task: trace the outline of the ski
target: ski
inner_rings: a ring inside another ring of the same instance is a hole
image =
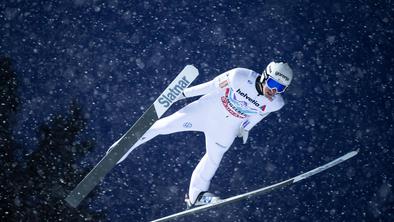
[[[269,186],[265,187],[249,192],[217,201],[217,202],[211,204],[205,205],[176,213],[165,217],[154,220],[151,222],[158,222],[167,221],[179,218],[188,215],[197,213],[227,204],[250,198],[259,195],[265,194],[278,189],[282,188],[300,181],[319,173],[326,170],[347,160],[353,157],[358,154],[359,150],[355,150],[344,155],[330,162],[307,172],[286,180],[280,182]]]
[[[134,124],[112,147],[108,152],[100,161],[70,193],[65,199],[68,204],[76,209],[80,203],[118,162],[138,140],[165,112],[174,103],[184,90],[186,88],[195,80],[199,73],[197,69],[192,65],[187,65],[170,84],[148,109],[143,114]]]

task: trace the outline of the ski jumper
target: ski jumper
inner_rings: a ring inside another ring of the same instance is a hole
[[[278,110],[282,108],[284,104],[282,97],[278,94],[274,96],[272,102],[263,95],[259,95],[256,89],[256,78],[261,75],[249,69],[240,68],[236,68],[219,75],[211,81],[184,90],[185,97],[203,96],[197,100],[187,105],[173,114],[157,121],[152,126],[141,138],[122,158],[119,162],[123,161],[132,150],[158,135],[162,135],[185,131],[199,131],[205,134],[206,152],[194,170],[191,178],[189,190],[189,197],[193,204],[200,192],[208,190],[211,180],[215,173],[224,154],[229,148],[239,133],[241,127],[248,131],[270,113]]]

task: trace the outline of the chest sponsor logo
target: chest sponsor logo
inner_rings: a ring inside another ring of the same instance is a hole
[[[221,97],[221,100],[223,105],[228,112],[232,115],[238,118],[241,118],[242,119],[246,117],[246,115],[241,114],[243,113],[238,112],[236,108],[230,103],[229,102],[227,97],[226,96],[222,96],[224,97]]]
[[[223,105],[228,112],[232,115],[238,118],[246,118],[246,117],[254,115],[258,113],[258,109],[249,106],[247,101],[245,101],[242,99],[238,99],[239,95],[231,88],[226,88],[226,92],[224,96],[220,97]]]
[[[243,92],[242,92],[239,88],[236,92],[244,98],[253,104],[258,107],[263,111],[265,111],[266,105],[264,105],[260,106],[260,103],[256,100],[248,96],[248,94]]]
[[[257,101],[248,96],[248,94],[243,92],[239,89],[238,88],[236,92],[250,102],[256,106],[259,107],[260,105]]]

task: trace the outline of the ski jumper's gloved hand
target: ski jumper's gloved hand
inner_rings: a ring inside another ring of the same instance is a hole
[[[223,73],[212,80],[189,88],[186,88],[179,97],[177,101],[181,100],[182,99],[188,98],[205,95],[212,92],[223,90],[228,84],[228,75],[227,73]]]
[[[239,132],[238,137],[242,137],[243,141],[243,144],[246,144],[249,134],[249,130],[246,130],[243,126],[243,124],[241,124]]]
[[[240,126],[238,137],[242,137],[243,141],[243,144],[246,144],[249,134],[250,130],[259,122],[266,117],[269,113],[262,113],[264,114],[260,114],[252,116],[248,118],[245,121],[244,120]]]
[[[185,96],[184,92],[182,92],[174,102],[174,103],[184,99],[189,98]]]
[[[217,90],[218,87],[216,81],[217,83],[216,77],[215,79],[208,82],[203,83],[189,88],[186,88],[179,97],[176,101],[197,96],[200,96],[205,95],[216,90]]]

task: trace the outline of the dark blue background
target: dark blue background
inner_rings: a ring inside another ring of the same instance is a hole
[[[82,102],[89,124],[86,130],[97,142],[96,150],[80,163],[86,165],[93,165],[102,157],[108,147],[126,131],[186,64],[194,64],[201,72],[195,84],[204,82],[231,68],[244,67],[261,72],[271,60],[287,60],[296,74],[293,83],[284,96],[288,104],[279,112],[272,114],[254,128],[247,146],[237,140],[225,156],[211,186],[211,191],[225,198],[277,182],[307,171],[352,150],[360,149],[359,156],[326,172],[288,188],[183,219],[179,221],[392,221],[394,217],[393,172],[393,56],[393,6],[391,1],[240,1],[234,4],[223,1],[100,1],[84,0],[62,1],[24,1],[8,0],[0,4],[0,53],[12,57],[21,86],[22,105],[14,135],[31,151],[37,146],[36,129],[41,122],[67,108],[73,97]],[[200,133],[180,133],[159,137],[138,149],[123,163],[109,174],[100,188],[100,196],[90,205],[93,209],[106,211],[111,221],[146,221],[177,212],[184,208],[183,198],[187,190],[191,173],[204,152],[204,136]],[[186,104],[183,100],[169,111],[168,115]]]

